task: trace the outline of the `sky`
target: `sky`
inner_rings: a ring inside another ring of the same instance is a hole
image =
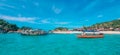
[[[20,27],[23,26],[28,26],[33,28],[48,29],[52,29],[56,27],[63,27],[74,28],[78,28],[84,26],[88,26],[92,25],[96,23],[99,23],[113,20],[118,19],[120,19],[120,0],[0,0],[0,19],[2,19],[6,20],[11,23],[16,24]]]

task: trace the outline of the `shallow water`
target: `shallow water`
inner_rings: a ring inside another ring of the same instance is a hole
[[[120,55],[120,35],[115,35],[113,34],[109,35],[105,35],[105,37],[103,38],[98,38],[92,39],[86,38],[88,39],[82,38],[77,38],[75,34],[51,34],[44,36],[22,36],[19,34],[0,34],[0,55]]]

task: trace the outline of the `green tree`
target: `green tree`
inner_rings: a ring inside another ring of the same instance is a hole
[[[29,27],[24,26],[19,29],[24,30],[29,30],[33,28]]]
[[[60,30],[58,31],[68,31],[68,28],[63,27],[59,27],[54,29],[56,31]]]
[[[16,31],[20,28],[16,26],[18,25],[12,24],[11,24],[2,19],[0,19],[0,29],[3,29],[7,31]]]

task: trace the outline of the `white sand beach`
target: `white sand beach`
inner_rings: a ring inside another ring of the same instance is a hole
[[[79,34],[84,33],[81,31],[55,31],[52,33],[59,34]],[[98,32],[85,32],[86,33],[92,34],[93,33],[97,33],[95,34],[99,33],[110,34],[120,34],[120,31],[100,31]]]
[[[109,34],[120,34],[120,31],[100,31],[100,33]]]

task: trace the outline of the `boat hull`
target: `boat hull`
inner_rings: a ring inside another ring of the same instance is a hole
[[[81,38],[103,38],[103,35],[85,35],[83,36],[79,35],[76,37]]]

